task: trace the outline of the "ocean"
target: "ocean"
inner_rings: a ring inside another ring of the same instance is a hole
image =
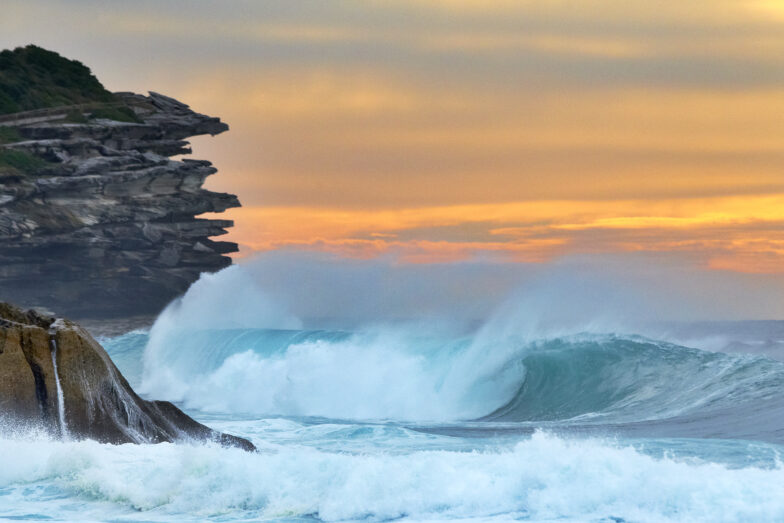
[[[41,435],[22,434],[0,440],[0,520],[93,521],[452,521],[593,521],[597,522],[724,521],[784,521],[784,364],[780,359],[784,340],[784,322],[694,323],[661,328],[663,340],[636,334],[581,332],[537,337],[494,334],[492,323],[466,333],[423,333],[409,326],[391,325],[355,331],[253,328],[181,328],[160,319],[153,328],[99,339],[132,385],[145,396],[173,400],[196,419],[215,428],[251,439],[260,451],[254,454],[212,444],[105,445],[90,441],[53,441]]]

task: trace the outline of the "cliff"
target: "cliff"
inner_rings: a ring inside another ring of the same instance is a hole
[[[196,440],[209,440],[254,451],[254,446],[245,439],[217,432],[193,420],[169,402],[142,400],[132,389],[101,346],[82,328],[67,320],[47,317],[33,311],[24,311],[0,302],[0,421],[0,430],[40,428],[55,436],[80,439],[87,438],[107,443],[151,443]]]
[[[218,270],[232,263],[225,254],[237,251],[237,244],[211,240],[232,225],[232,221],[195,218],[203,212],[220,212],[240,205],[236,196],[203,190],[203,181],[217,170],[207,161],[170,158],[191,152],[186,138],[198,135],[215,135],[229,128],[218,119],[193,112],[188,106],[161,94],[114,93],[108,103],[103,95],[94,104],[78,97],[79,104],[0,115],[0,298],[29,306],[44,306],[57,313],[79,318],[111,317],[156,313],[197,279],[201,272]]]

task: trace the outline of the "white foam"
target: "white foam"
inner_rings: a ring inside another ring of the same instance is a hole
[[[171,362],[150,369],[147,373],[141,390],[152,396],[184,402],[187,407],[213,412],[276,414],[356,419],[450,420],[472,418],[485,414],[488,408],[488,400],[478,393],[471,402],[460,401],[472,383],[470,375],[461,379],[446,380],[451,370],[450,354],[440,358],[439,349],[430,351],[430,346],[399,331],[360,335],[337,341],[315,341],[291,345],[280,355],[262,355],[249,350],[230,355],[216,370],[208,369],[202,372],[187,372]],[[491,409],[494,401],[499,407],[512,396],[522,377],[523,368],[518,368],[505,387],[501,375],[488,387],[492,389]],[[180,345],[177,350],[187,350],[186,346]]]
[[[561,518],[585,521],[613,517],[636,521],[779,521],[784,519],[784,469],[730,468],[716,464],[651,458],[632,449],[596,440],[567,440],[539,433],[511,448],[485,452],[421,451],[394,453],[369,450],[359,454],[327,452],[301,446],[268,446],[258,455],[214,446],[152,445],[103,445],[93,442],[61,442],[0,439],[0,450],[5,463],[0,469],[0,486],[3,490],[0,517],[32,513],[65,519],[122,517],[131,519],[280,518],[312,515],[327,521],[354,520],[490,518],[526,517],[536,521]]]

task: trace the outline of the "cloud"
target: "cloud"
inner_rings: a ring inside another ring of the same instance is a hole
[[[232,235],[255,251],[294,249],[331,252],[346,257],[369,258],[392,254],[407,262],[434,263],[488,256],[501,261],[545,262],[570,253],[665,252],[685,254],[695,263],[706,268],[784,274],[784,193],[776,195],[650,200],[527,201],[492,204],[378,210],[271,207],[246,208],[231,211],[237,223]]]
[[[784,26],[776,1],[697,0],[693,2],[595,1],[514,1],[426,0],[258,2],[157,1],[109,2],[94,0],[7,0],[0,23],[0,44],[6,47],[35,42],[86,62],[112,90],[162,91],[229,122],[233,130],[219,137],[194,139],[195,156],[212,159],[222,173],[208,180],[209,189],[238,193],[248,208],[231,212],[238,223],[230,237],[255,250],[296,247],[363,257],[397,254],[412,262],[439,261],[488,256],[529,261],[553,260],[566,253],[643,251],[667,253],[711,269],[781,273],[780,216],[784,158],[782,112],[784,108]]]

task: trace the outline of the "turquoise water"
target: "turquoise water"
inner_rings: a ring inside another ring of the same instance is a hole
[[[530,340],[422,335],[395,328],[361,332],[255,329],[210,329],[191,331],[156,326],[152,333],[139,331],[101,341],[133,386],[151,397],[172,399],[205,424],[252,439],[260,451],[254,455],[213,445],[104,445],[89,441],[63,442],[27,434],[0,440],[0,518],[33,520],[174,521],[323,520],[327,521],[450,520],[493,521],[784,521],[783,412],[784,363],[760,355],[708,352],[638,336],[579,334]]]

